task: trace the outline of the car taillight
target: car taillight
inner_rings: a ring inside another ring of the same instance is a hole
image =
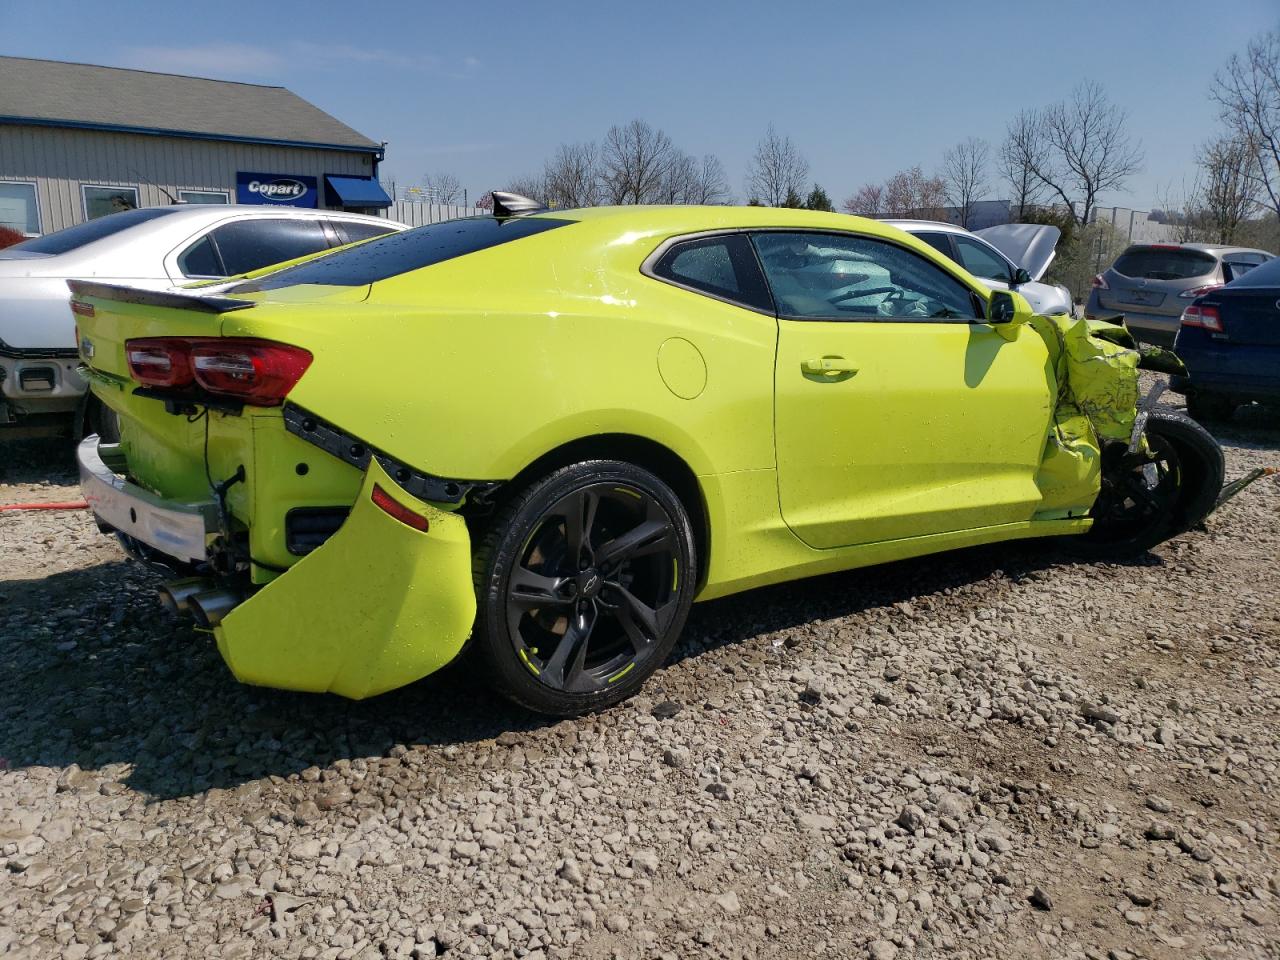
[[[149,338],[126,341],[126,356],[133,379],[146,386],[164,388],[186,388],[194,385],[211,394],[255,406],[273,406],[279,404],[307,370],[312,360],[311,353],[299,347],[253,338]]]
[[[185,387],[194,381],[187,353],[188,345],[186,341],[168,338],[128,340],[126,346],[126,356],[131,376],[145,386],[163,388]]]
[[[1178,298],[1190,299],[1194,299],[1208,292],[1219,289],[1224,285],[1220,283],[1214,283],[1196,287],[1183,291],[1178,294]]]
[[[1217,307],[1208,305],[1193,305],[1186,308],[1181,315],[1180,324],[1185,327],[1199,327],[1214,332],[1222,332],[1224,328],[1222,324],[1220,314]]]
[[[211,393],[235,398],[253,406],[271,406],[279,404],[305,373],[312,360],[312,354],[302,348],[261,340],[223,338],[199,342],[192,346],[190,353],[194,377],[197,383]]]
[[[391,517],[409,526],[422,532],[427,532],[429,528],[429,520],[413,511],[400,503],[388,494],[382,487],[375,483],[371,493],[371,501]]]
[[[1094,276],[1092,283],[1092,287],[1096,289],[1101,289],[1105,290],[1110,288],[1103,275],[1099,274]]]

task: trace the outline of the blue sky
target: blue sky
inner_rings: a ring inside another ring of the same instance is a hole
[[[1106,203],[1150,208],[1168,187],[1193,174],[1194,147],[1215,132],[1216,112],[1206,93],[1215,69],[1256,34],[1280,25],[1276,0],[1234,0],[1228,13],[1198,0],[1094,2],[756,2],[610,2],[606,0],[335,3],[323,0],[186,7],[169,0],[116,0],[110,7],[57,0],[0,0],[0,53],[132,67],[286,86],[368,136],[389,142],[383,176],[408,185],[432,170],[453,172],[475,194],[538,168],[559,142],[599,138],[609,126],[638,116],[665,130],[686,152],[718,154],[739,197],[749,156],[768,123],[792,138],[810,162],[812,176],[837,200],[912,164],[936,171],[948,146],[972,134],[998,144],[1010,115],[1063,98],[1083,78],[1096,79],[1129,114],[1131,134],[1145,150],[1144,169]]]

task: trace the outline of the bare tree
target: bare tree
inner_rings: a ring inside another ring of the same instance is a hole
[[[543,179],[547,205],[555,208],[577,208],[599,204],[602,191],[602,174],[598,147],[593,142],[571,144],[561,144],[553,157],[544,164]]]
[[[1271,31],[1249,42],[1243,57],[1236,53],[1229,59],[1223,71],[1216,73],[1211,95],[1220,105],[1224,119],[1241,141],[1253,144],[1256,157],[1249,174],[1268,201],[1271,208],[1280,220],[1280,32]]]
[[[1075,213],[1074,199],[1078,200],[1081,208],[1076,215],[1079,223],[1088,224],[1100,193],[1122,188],[1128,178],[1140,168],[1142,159],[1141,151],[1132,144],[1126,131],[1127,114],[1110,102],[1101,86],[1093,81],[1086,81],[1075,88],[1070,100],[1051,105],[1039,118],[1042,134],[1049,149],[1047,154],[1033,170],[1036,176]]]
[[[720,204],[726,202],[728,195],[727,183],[722,164],[714,155],[708,154],[699,160],[678,150],[673,150],[673,156],[668,173],[657,198],[658,202],[678,204]]]
[[[1221,137],[1202,146],[1197,159],[1204,181],[1201,197],[1201,214],[1212,240],[1221,243],[1235,243],[1240,227],[1256,210],[1263,185],[1255,175],[1259,162],[1257,144],[1238,135]]]
[[[1044,192],[1044,183],[1036,174],[1036,169],[1048,169],[1047,147],[1039,117],[1035,112],[1023,110],[1009,123],[1005,140],[1000,148],[999,161],[1000,174],[1011,188],[1011,211],[1019,223],[1039,204]]]
[[[842,206],[845,212],[856,215],[875,218],[886,216],[885,199],[885,191],[883,185],[875,184],[866,184],[854,194],[845,200]]]
[[[759,144],[748,168],[746,184],[748,193],[761,201],[762,205],[777,207],[783,205],[789,194],[799,196],[808,181],[808,162],[799,152],[789,137],[779,135],[771,123]]]
[[[942,179],[937,177],[926,177],[919,166],[895,173],[884,185],[884,205],[885,215],[892,218],[903,218],[944,219],[947,195],[946,185]]]
[[[977,202],[985,198],[988,191],[987,170],[990,157],[989,143],[979,138],[971,137],[952,147],[944,156],[943,173],[947,197],[951,205],[958,208],[961,225],[969,229]]]
[[[653,203],[660,199],[663,188],[668,181],[672,165],[679,157],[669,137],[642,120],[636,119],[624,125],[611,127],[604,139],[601,155],[603,193],[608,202],[616,204],[634,204]]]
[[[461,202],[463,198],[463,188],[460,180],[452,174],[445,172],[433,173],[423,176],[423,190],[430,202],[441,204],[456,204]]]

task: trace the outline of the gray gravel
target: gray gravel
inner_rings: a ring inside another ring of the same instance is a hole
[[[1280,479],[1261,481],[1195,531],[1128,565],[1074,563],[1047,544],[992,547],[791,584],[697,607],[673,661],[635,701],[600,716],[546,724],[505,706],[459,668],[364,704],[245,688],[231,680],[206,636],[162,614],[153,599],[156,577],[131,562],[80,513],[0,515],[0,955],[26,957],[523,957],[527,958],[858,957],[1252,958],[1280,956],[1280,736],[1280,570]],[[49,443],[0,448],[0,503],[76,496],[68,453]],[[1231,477],[1254,465],[1280,465],[1280,420],[1254,409],[1223,431]]]

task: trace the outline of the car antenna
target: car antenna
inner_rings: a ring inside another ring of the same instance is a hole
[[[130,172],[138,179],[154,187],[166,196],[172,205],[181,205],[186,202],[176,198],[166,189],[143,175],[134,168],[130,168]]]
[[[491,191],[493,215],[499,218],[525,216],[540,212],[548,211],[547,207],[535,200],[518,194],[502,191]]]

